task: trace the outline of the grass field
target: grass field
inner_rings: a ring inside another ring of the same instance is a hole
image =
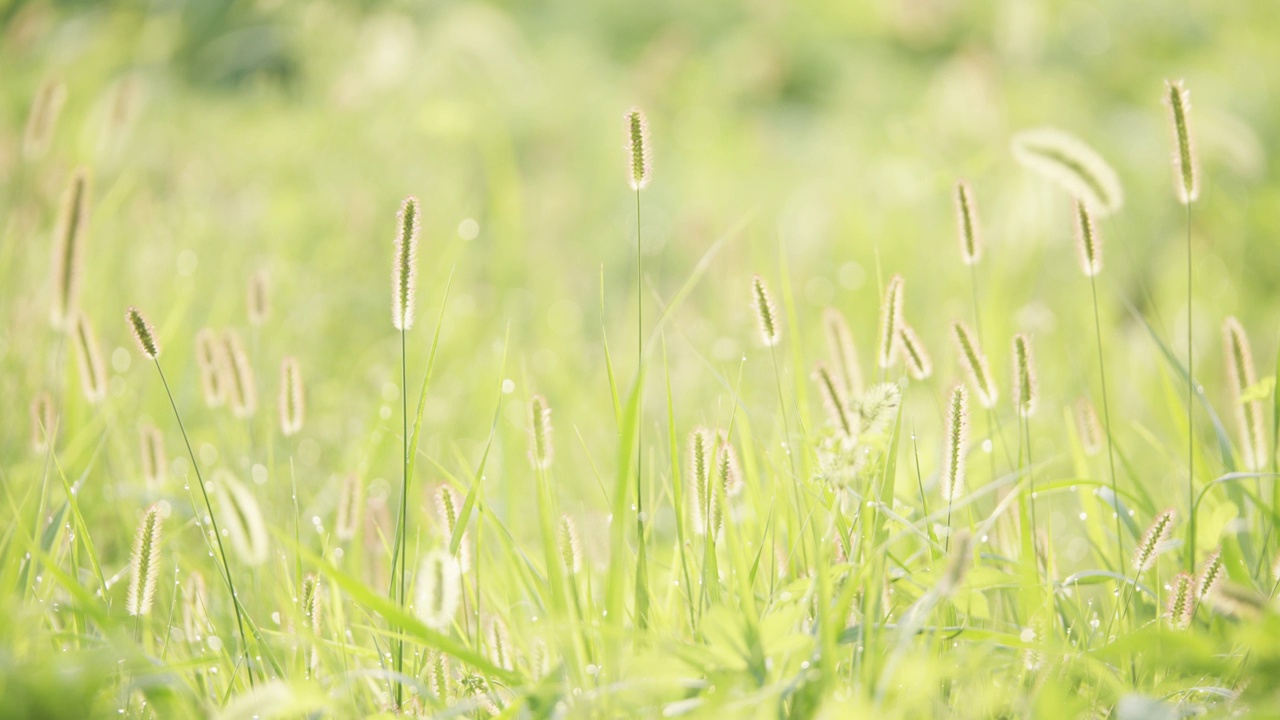
[[[0,717],[871,717],[1076,718],[1280,717],[1280,302],[1280,187],[1270,170],[1280,159],[1280,29],[1270,2],[726,2],[55,2],[0,1]]]

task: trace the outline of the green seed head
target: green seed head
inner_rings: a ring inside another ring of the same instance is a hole
[[[967,265],[974,265],[981,259],[982,247],[976,208],[972,198],[972,192],[968,184],[963,181],[958,181],[955,187],[955,199],[962,260]]]
[[[147,509],[142,522],[137,531],[131,557],[130,576],[126,606],[128,613],[134,616],[148,615],[152,607],[158,579],[161,522],[158,503]]]
[[[154,360],[158,357],[160,350],[155,337],[155,333],[152,327],[137,308],[131,307],[127,310],[126,319],[143,355]]]
[[[633,107],[625,115],[625,128],[629,183],[632,189],[638,191],[646,187],[650,183],[652,172],[651,145],[647,120],[645,114],[639,108]]]
[[[883,369],[888,368],[896,364],[901,349],[901,335],[900,330],[903,325],[903,309],[904,281],[902,275],[893,275],[887,286],[880,314],[879,347],[878,365]]]
[[[394,243],[394,258],[392,279],[393,289],[393,325],[397,330],[406,331],[412,327],[414,317],[413,313],[416,284],[416,255],[420,223],[420,213],[418,200],[410,195],[403,201],[397,217],[397,230]]]
[[[757,315],[762,341],[765,346],[770,347],[777,345],[780,339],[780,328],[777,315],[766,285],[760,275],[753,275],[753,307]]]
[[[1083,272],[1086,276],[1091,277],[1098,275],[1102,268],[1102,241],[1088,207],[1081,201],[1076,202],[1076,231],[1075,235],[1078,258]]]
[[[1192,135],[1189,122],[1190,107],[1189,92],[1181,81],[1166,81],[1165,103],[1169,109],[1175,145],[1173,160],[1176,194],[1180,202],[1185,205],[1195,201],[1199,194],[1198,174]]]
[[[950,503],[960,498],[964,493],[966,468],[965,457],[968,430],[967,425],[968,403],[966,386],[959,384],[953,388],[947,410],[946,425],[946,444],[944,450],[942,493],[943,499]]]

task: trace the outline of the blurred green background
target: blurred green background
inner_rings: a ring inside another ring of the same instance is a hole
[[[934,355],[939,375],[908,398],[928,468],[940,454],[939,393],[957,377],[947,327],[971,314],[969,275],[959,263],[950,187],[961,176],[974,186],[989,248],[978,278],[995,374],[1008,382],[1007,337],[1019,329],[1037,340],[1045,407],[1038,457],[1062,451],[1063,407],[1094,382],[1088,295],[1070,246],[1070,207],[1062,194],[1012,161],[1008,138],[1021,129],[1049,124],[1077,134],[1111,160],[1124,184],[1127,205],[1105,223],[1104,322],[1123,331],[1108,347],[1121,408],[1132,422],[1117,430],[1140,453],[1137,425],[1176,441],[1158,384],[1145,382],[1158,352],[1122,303],[1130,302],[1179,348],[1185,314],[1181,208],[1173,199],[1162,80],[1183,77],[1191,89],[1205,188],[1195,212],[1198,349],[1205,375],[1221,385],[1219,322],[1233,312],[1251,329],[1264,366],[1273,358],[1280,186],[1271,176],[1280,121],[1273,2],[1005,2],[561,1],[533,2],[11,2],[0,4],[0,369],[0,406],[9,409],[0,459],[28,457],[21,413],[36,390],[73,380],[47,324],[52,226],[60,193],[76,164],[93,169],[94,196],[82,300],[106,343],[118,416],[167,422],[162,391],[133,351],[121,314],[136,303],[157,323],[175,388],[197,436],[246,471],[263,460],[230,428],[205,421],[191,353],[200,326],[245,325],[245,281],[260,268],[271,274],[272,317],[253,340],[263,408],[254,422],[270,422],[279,357],[297,355],[308,383],[309,419],[297,456],[313,501],[305,514],[330,513],[338,476],[358,469],[385,494],[397,478],[399,372],[389,284],[394,217],[401,198],[415,193],[424,207],[417,328],[410,337],[410,377],[421,374],[447,279],[453,282],[428,409],[424,450],[454,473],[477,460],[497,397],[505,338],[514,393],[501,421],[489,500],[500,509],[527,503],[523,397],[541,391],[556,410],[560,499],[566,509],[601,513],[615,443],[602,334],[606,332],[622,384],[635,372],[634,197],[626,186],[621,115],[633,103],[648,111],[653,135],[655,179],[642,198],[648,330],[705,256],[705,273],[663,329],[680,430],[727,421],[740,360],[746,357],[741,401],[749,419],[776,423],[772,367],[756,342],[748,279],[758,271],[791,306],[784,332],[798,341],[783,358],[788,379],[804,393],[811,364],[823,352],[819,311],[833,303],[849,315],[869,374],[880,289],[893,272],[907,277],[907,316]],[[48,80],[65,82],[66,102],[47,151],[25,157],[22,139],[33,97]],[[131,439],[109,458],[103,498],[138,492]],[[651,383],[646,426],[656,439],[666,434],[660,388]],[[1147,463],[1153,484],[1175,467],[1162,448]],[[122,547],[138,504],[120,509]],[[650,369],[659,373],[662,346],[653,338]]]

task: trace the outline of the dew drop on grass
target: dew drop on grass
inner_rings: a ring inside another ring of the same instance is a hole
[[[510,379],[504,379],[502,385],[502,394],[510,394],[515,391],[515,386],[514,382]]]
[[[982,445],[982,449],[984,453],[991,453],[993,449],[992,440],[988,439],[983,441]]]
[[[1087,513],[1083,512],[1082,511],[1079,515],[1079,520],[1083,521],[1087,519]]]

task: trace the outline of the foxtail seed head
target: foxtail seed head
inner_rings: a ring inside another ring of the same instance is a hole
[[[79,374],[82,390],[87,401],[95,405],[105,399],[107,392],[107,376],[97,337],[87,316],[81,311],[75,311],[72,316],[71,329],[78,362]]]
[[[270,303],[268,281],[266,270],[260,270],[253,273],[250,277],[247,289],[247,312],[249,323],[255,327],[261,327],[265,322],[270,310]]]
[[[575,574],[581,571],[582,565],[582,551],[576,524],[571,516],[564,514],[561,518],[559,529],[559,550],[564,569],[568,574]]]
[[[246,564],[252,566],[261,565],[267,558],[269,550],[269,535],[258,503],[252,491],[240,482],[229,470],[219,468],[214,475],[219,497],[219,516],[221,528],[227,532],[233,546]]]
[[[976,208],[973,201],[971,188],[965,181],[957,181],[955,188],[955,200],[962,259],[965,265],[974,265],[981,259],[982,247]]]
[[[998,390],[993,380],[986,357],[972,332],[962,322],[956,321],[952,327],[954,336],[961,360],[979,397],[980,404],[985,408],[993,408],[998,400]]]
[[[42,454],[48,451],[53,445],[57,432],[57,419],[52,398],[48,392],[41,392],[33,400],[30,407],[32,426],[32,443],[34,451],[38,454]]]
[[[436,490],[435,499],[443,530],[443,541],[446,547],[450,544],[459,522],[461,509],[464,501],[458,492],[451,486],[442,483]],[[456,557],[461,574],[468,572],[470,565],[470,546],[467,533],[463,532]]]
[[[140,443],[142,475],[147,486],[153,489],[160,488],[165,483],[167,472],[167,456],[161,431],[154,425],[147,424],[140,428]]]
[[[780,339],[780,331],[779,320],[766,286],[762,277],[758,274],[753,276],[753,306],[758,319],[763,344],[768,347],[776,346]]]
[[[361,515],[363,496],[363,485],[359,475],[355,473],[348,473],[343,479],[340,490],[335,522],[335,533],[340,541],[350,541],[354,538],[358,530],[359,519]]]
[[[1087,206],[1081,201],[1076,202],[1076,215],[1075,234],[1077,253],[1082,270],[1086,276],[1091,277],[1098,275],[1102,268],[1102,240]]]
[[[852,335],[843,315],[833,307],[829,307],[824,311],[823,322],[828,352],[835,369],[835,377],[839,382],[846,397],[854,397],[862,391],[862,376]]]
[[[968,431],[967,424],[968,406],[967,391],[964,384],[958,384],[953,388],[948,406],[946,422],[946,445],[944,449],[944,459],[942,493],[943,499],[949,503],[959,499],[964,494],[966,468],[965,459]]]
[[[1196,602],[1194,595],[1193,580],[1192,576],[1185,571],[1177,574],[1172,581],[1164,615],[1167,622],[1176,629],[1185,629],[1190,625]]]
[[[867,388],[858,402],[861,432],[874,435],[885,434],[896,417],[901,404],[901,389],[896,383],[878,383]]]
[[[902,354],[909,372],[915,380],[924,380],[930,377],[933,369],[931,359],[922,342],[910,325],[903,324],[899,332]]]
[[[900,328],[904,325],[903,312],[904,281],[901,275],[895,274],[889,281],[881,308],[880,315],[879,350],[878,361],[879,367],[886,369],[894,365],[897,361],[901,344]]]
[[[49,146],[67,94],[65,84],[59,80],[47,79],[42,83],[32,103],[24,133],[22,145],[23,156],[28,160],[34,160],[44,155]]]
[[[946,597],[951,595],[963,582],[973,563],[973,554],[974,546],[972,533],[965,528],[955,533],[948,558],[945,572],[939,583],[939,590],[942,596]]]
[[[1198,170],[1189,119],[1191,107],[1188,91],[1181,80],[1173,81],[1166,80],[1165,103],[1170,111],[1170,116],[1176,148],[1173,157],[1173,165],[1175,180],[1175,191],[1180,202],[1185,205],[1195,201],[1199,194]]]
[[[1255,472],[1266,466],[1267,444],[1263,403],[1259,400],[1244,400],[1245,393],[1258,382],[1249,340],[1242,326],[1235,317],[1228,317],[1224,322],[1223,333],[1226,362],[1233,404],[1241,439],[1241,450],[1247,469]]]
[[[423,623],[432,629],[441,630],[448,628],[456,613],[461,593],[461,571],[457,561],[445,551],[437,549],[429,552],[423,558],[418,575],[414,610]]]
[[[126,319],[143,355],[152,360],[157,359],[160,349],[157,343],[154,330],[138,309],[134,307],[129,307],[126,314]]]
[[[1095,150],[1074,136],[1054,128],[1041,128],[1021,132],[1014,136],[1012,143],[1013,154],[1019,163],[1057,185],[1072,197],[1084,201],[1100,218],[1112,214],[1123,206],[1123,193],[1117,174]]]
[[[1094,406],[1086,397],[1081,396],[1075,403],[1075,419],[1081,442],[1086,455],[1091,456],[1095,455],[1101,450],[1103,439],[1103,430]]]
[[[257,402],[257,388],[253,369],[239,333],[233,329],[227,329],[223,334],[224,346],[223,357],[225,361],[223,372],[229,391],[230,406],[234,415],[239,418],[249,418],[256,412]]]
[[[196,334],[196,358],[203,398],[209,408],[217,408],[225,404],[228,393],[225,369],[227,365],[225,350],[216,333],[210,328],[203,328]]]
[[[713,452],[712,439],[707,430],[700,428],[693,431],[690,437],[690,477],[693,505],[692,510],[695,532],[700,535],[707,534],[710,527],[713,534],[718,534],[719,527],[715,523],[719,514],[717,506],[717,496],[712,479]]]
[[[649,129],[646,115],[637,107],[633,107],[625,114],[625,130],[628,165],[628,179],[631,189],[638,191],[646,187],[650,183],[652,172],[652,154]]]
[[[72,313],[76,308],[81,284],[83,260],[89,215],[90,179],[88,170],[81,166],[74,173],[62,198],[54,233],[53,282],[54,295],[51,316],[51,324],[58,329],[65,328]]]
[[[1208,596],[1223,577],[1224,569],[1220,548],[1212,552],[1205,561],[1200,573],[1196,579],[1195,588],[1195,597],[1197,601],[1203,600]]]
[[[420,223],[418,199],[410,195],[403,202],[397,216],[397,232],[394,243],[395,257],[392,276],[393,288],[393,325],[397,330],[406,331],[412,327],[414,316],[414,301],[416,285],[416,255]]]
[[[147,510],[136,534],[131,557],[130,576],[126,606],[128,613],[133,616],[147,615],[151,610],[157,585],[161,535],[161,521],[158,504],[153,504]]]
[[[303,616],[305,625],[316,635],[320,634],[321,624],[322,588],[319,576],[314,573],[309,573],[303,579],[299,601],[299,608]]]
[[[553,435],[553,429],[551,421],[551,410],[543,396],[536,394],[530,398],[529,409],[529,445],[528,456],[534,468],[540,470],[544,470],[550,467],[554,458]]]
[[[716,474],[720,489],[726,498],[735,497],[740,494],[743,488],[743,483],[736,453],[727,433],[723,429],[716,432]]]
[[[1132,568],[1136,574],[1140,575],[1151,567],[1159,553],[1159,545],[1170,535],[1176,512],[1172,509],[1167,509],[1156,516],[1136,547],[1132,561]]]
[[[282,434],[287,437],[292,436],[300,432],[303,426],[305,414],[305,407],[303,383],[296,358],[286,357],[281,364],[280,389],[278,401],[279,419]]]
[[[487,630],[487,641],[490,658],[494,664],[509,671],[514,668],[513,655],[513,650],[511,646],[509,634],[505,623],[499,618],[495,616],[490,618]]]
[[[1037,389],[1033,355],[1029,339],[1026,335],[1019,333],[1013,339],[1013,361],[1014,378],[1013,387],[1015,410],[1021,417],[1028,418],[1035,413],[1037,406]]]
[[[857,429],[852,425],[848,404],[840,387],[835,380],[825,363],[818,362],[815,368],[814,376],[816,380],[831,423],[842,432],[843,436],[847,438],[853,438],[857,436]]]
[[[202,575],[197,571],[190,574],[182,590],[183,601],[182,610],[182,625],[185,638],[189,643],[196,644],[202,642],[206,634],[211,632],[212,628],[208,614],[207,588]]]

